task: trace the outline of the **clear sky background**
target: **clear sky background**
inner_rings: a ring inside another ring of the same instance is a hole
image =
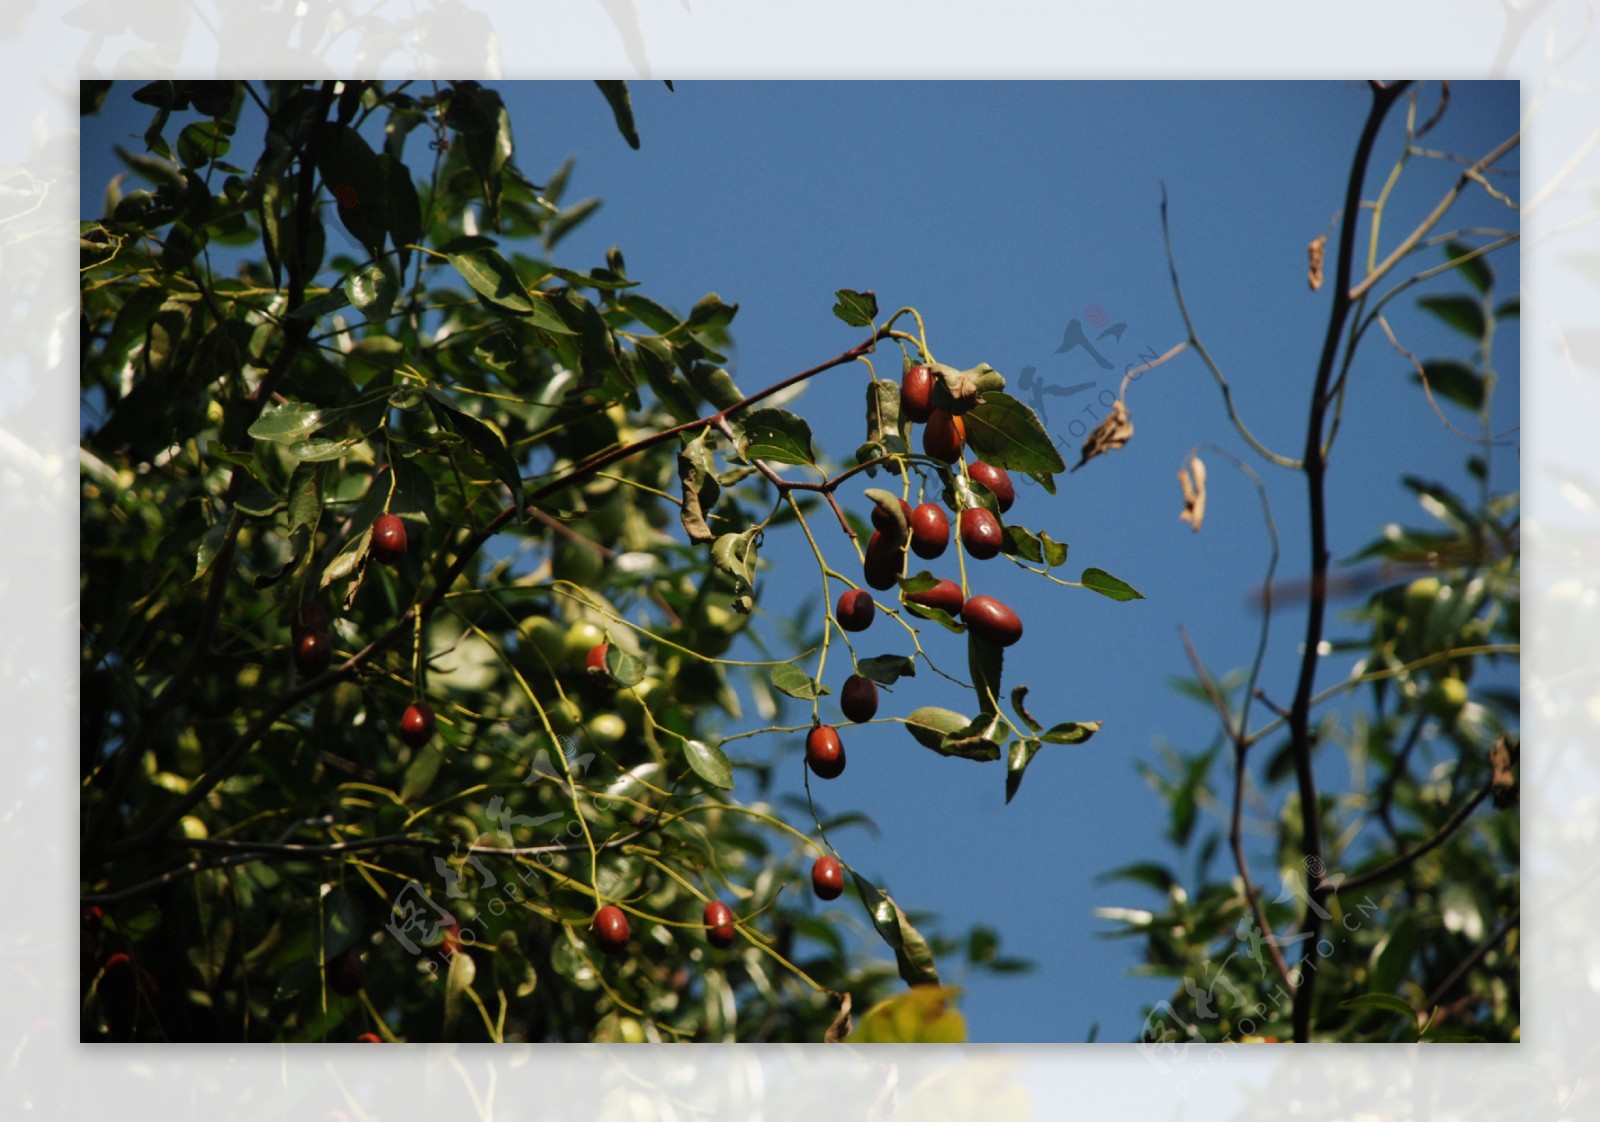
[[[885,311],[910,303],[921,311],[936,358],[962,368],[987,361],[1020,397],[1023,368],[1051,390],[1041,414],[1070,466],[1129,366],[1185,338],[1162,251],[1159,200],[1165,182],[1180,278],[1203,340],[1230,380],[1242,416],[1267,446],[1296,457],[1331,294],[1306,287],[1306,244],[1333,221],[1369,96],[1361,83],[684,82],[632,84],[642,149],[628,149],[592,83],[503,83],[523,172],[540,183],[570,154],[578,158],[565,201],[596,194],[605,204],[558,248],[560,263],[590,268],[615,244],[648,294],[683,311],[708,291],[739,304],[731,371],[747,393],[834,355],[862,337],[830,313],[836,288],[874,289]],[[1128,581],[1148,599],[1124,604],[1046,582],[1000,559],[968,566],[975,585],[1022,611],[1026,635],[1007,655],[1007,682],[1030,685],[1029,708],[1044,721],[1103,720],[1104,728],[1086,747],[1047,746],[1014,801],[1004,805],[1003,766],[936,757],[894,723],[845,730],[850,766],[839,780],[815,785],[824,812],[865,811],[880,828],[835,836],[844,857],[909,909],[935,912],[948,932],[981,922],[1001,931],[1003,952],[1035,960],[1032,974],[965,979],[947,963],[947,981],[969,984],[962,1006],[974,1041],[1037,1041],[1128,1040],[1138,1035],[1140,1007],[1169,993],[1169,980],[1131,978],[1137,945],[1108,939],[1095,907],[1154,905],[1148,890],[1095,877],[1136,860],[1173,861],[1164,805],[1134,770],[1164,742],[1193,750],[1216,734],[1215,716],[1170,687],[1189,670],[1177,629],[1182,624],[1215,672],[1247,664],[1260,622],[1248,602],[1267,565],[1267,538],[1253,485],[1210,454],[1210,505],[1201,535],[1182,523],[1177,471],[1191,447],[1212,441],[1249,461],[1268,481],[1282,542],[1281,578],[1306,572],[1303,481],[1253,455],[1228,423],[1216,384],[1192,351],[1143,376],[1128,392],[1134,440],[1059,481],[1057,497],[1023,485],[1009,519],[1071,544],[1066,577],[1096,565]],[[1390,522],[1429,522],[1398,478],[1408,472],[1464,489],[1467,443],[1444,428],[1409,379],[1410,366],[1375,331],[1358,358],[1329,480],[1334,558],[1348,557]],[[1518,86],[1507,83],[1458,83],[1430,148],[1475,158],[1518,129]],[[827,455],[845,464],[861,439],[864,369],[844,366],[814,379],[797,403]],[[768,536],[762,608],[783,616],[818,591],[811,553],[797,533]],[[1447,190],[1460,165],[1415,157],[1392,200],[1381,255]],[[116,117],[117,98],[83,125],[84,212],[96,214],[113,142],[134,143],[144,121]],[[1420,357],[1465,356],[1464,341],[1400,299],[1390,318],[1405,345]],[[1288,703],[1302,618],[1280,609],[1262,687]],[[1496,431],[1518,424],[1518,326],[1508,323],[1497,343]],[[1450,225],[1516,228],[1517,216],[1475,189],[1467,191]],[[885,695],[880,717],[952,699],[927,673]],[[1095,344],[1115,370],[1103,370],[1083,349],[1059,352],[1073,318],[1094,338],[1097,309],[1125,331]],[[1398,152],[1402,106],[1375,149],[1369,199]],[[1492,452],[1494,489],[1519,486],[1516,440]],[[964,646],[932,625],[922,632],[935,658],[964,669]],[[910,653],[882,621],[857,651]],[[822,542],[835,566],[853,571],[843,536],[825,519]],[[1518,292],[1516,253],[1493,258],[1503,296]],[[1341,761],[1324,759],[1325,783],[1344,786]],[[1346,674],[1348,659],[1326,661],[1324,686]],[[870,504],[849,484],[840,498],[864,515]],[[1450,274],[1418,291],[1464,291]],[[827,678],[836,691],[848,665],[833,657]],[[1275,893],[1276,872],[1258,865],[1257,882]],[[729,746],[765,757],[772,740]],[[1455,424],[1472,429],[1473,418],[1446,405]],[[880,371],[898,372],[898,356],[885,351]],[[930,566],[954,577],[953,553]],[[799,785],[799,736],[788,775]],[[853,913],[873,952],[883,950]]]

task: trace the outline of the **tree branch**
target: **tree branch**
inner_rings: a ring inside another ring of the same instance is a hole
[[[1363,187],[1369,160],[1384,118],[1408,82],[1372,85],[1372,103],[1352,160],[1343,208],[1332,307],[1312,391],[1301,467],[1306,476],[1310,529],[1311,589],[1298,683],[1290,710],[1291,753],[1295,768],[1303,822],[1302,847],[1306,869],[1324,869],[1320,803],[1312,763],[1311,704],[1320,653],[1326,605],[1326,582],[1329,563],[1325,485],[1326,465],[1323,440],[1328,405],[1328,389],[1352,300],[1350,279]],[[1317,971],[1305,973],[1293,999],[1293,1029],[1295,1042],[1309,1042]],[[1314,954],[1320,936],[1327,888],[1320,882],[1311,886],[1299,930],[1307,934],[1303,946]]]

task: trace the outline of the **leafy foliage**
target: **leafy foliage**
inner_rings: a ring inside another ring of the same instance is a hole
[[[866,439],[854,465],[833,476],[805,418],[740,388],[724,365],[738,306],[710,293],[683,316],[645,294],[617,248],[585,269],[551,263],[557,246],[597,205],[564,201],[570,163],[535,185],[518,166],[509,110],[496,91],[469,81],[420,92],[373,82],[161,82],[128,95],[152,109],[143,152],[120,153],[130,175],[108,187],[103,216],[82,223],[83,1038],[99,1040],[599,1040],[838,1040],[849,1009],[870,1010],[862,1039],[956,1040],[965,1032],[934,962],[961,954],[974,971],[1024,971],[989,929],[944,937],[852,870],[854,906],[896,962],[865,960],[803,887],[811,861],[855,815],[797,828],[770,803],[779,761],[798,762],[796,728],[777,726],[770,760],[724,734],[752,701],[770,717],[784,697],[812,703],[829,692],[819,660],[842,636],[833,618],[799,621],[787,657],[754,666],[725,657],[758,617],[767,535],[800,532],[815,546],[823,603],[840,570],[826,561],[811,522],[845,479],[880,472],[964,507],[995,501],[955,466],[915,456],[893,383],[872,373],[875,349],[930,363],[925,337],[882,322],[875,294],[839,289],[835,312],[869,337],[792,381],[861,360],[868,377]],[[970,653],[977,713],[907,727],[936,752],[995,762],[1010,740],[998,649],[964,632],[954,613],[930,609]],[[976,450],[1049,482],[1064,465],[1037,420],[985,365],[964,392]],[[1025,719],[1034,735],[1005,768],[1008,800],[1040,745],[1081,743],[1098,724]],[[856,672],[886,684],[915,673],[926,654],[911,628],[904,649],[849,659]],[[1014,527],[1009,552],[1047,568],[1065,562],[1066,544]],[[739,939],[727,952],[708,946],[704,904],[730,900]],[[628,939],[608,957],[590,925],[601,905],[622,908]],[[625,84],[599,83],[627,142],[640,144]],[[1118,578],[1090,569],[1083,584],[1118,600],[1139,595]],[[403,729],[400,714],[425,700],[436,724]],[[908,596],[927,586],[896,572],[882,588]],[[783,477],[775,465],[824,474],[824,483]],[[84,100],[90,112],[122,96],[115,87]],[[895,1006],[896,977],[918,988]]]

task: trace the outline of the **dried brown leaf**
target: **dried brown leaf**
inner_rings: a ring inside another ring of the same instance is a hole
[[[841,1043],[848,1037],[852,1030],[851,1014],[852,1000],[849,991],[837,996],[840,1004],[839,1012],[825,1032],[824,1043]]]
[[[1194,531],[1199,532],[1204,517],[1206,505],[1206,468],[1198,456],[1192,456],[1188,466],[1180,470],[1178,475],[1184,496],[1184,509],[1180,517],[1182,521],[1191,523]]]
[[[1495,807],[1504,809],[1515,801],[1518,793],[1518,786],[1513,767],[1520,745],[1503,733],[1496,740],[1489,753],[1491,769],[1491,785]]]
[[[1309,266],[1308,271],[1308,283],[1313,292],[1319,290],[1323,282],[1323,265],[1327,236],[1325,232],[1319,235],[1311,241],[1308,247]]]
[[[1071,471],[1075,472],[1091,459],[1105,452],[1122,448],[1133,435],[1133,427],[1123,400],[1118,398],[1114,404],[1111,412],[1089,435],[1083,443],[1081,458]]]

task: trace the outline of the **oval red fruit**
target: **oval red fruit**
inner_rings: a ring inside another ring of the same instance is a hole
[[[959,615],[964,603],[964,598],[959,585],[948,579],[940,579],[936,585],[919,592],[906,594],[904,598],[907,602],[944,611],[953,617]]]
[[[356,1041],[360,1043],[383,1043],[382,1037],[376,1033],[369,1031],[358,1035]]]
[[[328,985],[334,992],[344,996],[353,996],[359,993],[365,983],[365,975],[364,964],[358,952],[352,948],[327,963]]]
[[[937,558],[944,553],[949,543],[950,530],[948,517],[942,507],[934,503],[923,503],[914,509],[910,517],[911,535],[910,547],[917,556],[926,559]]]
[[[837,598],[836,617],[841,628],[850,632],[860,632],[869,627],[875,616],[875,606],[871,593],[861,589],[848,589]]]
[[[846,679],[841,691],[840,703],[843,713],[851,722],[858,723],[870,721],[876,714],[879,701],[878,688],[874,681],[861,675],[853,674]]]
[[[407,708],[401,719],[399,737],[408,745],[414,748],[420,748],[428,742],[435,732],[436,722],[434,712],[426,702],[416,702]]]
[[[836,858],[828,855],[817,858],[812,867],[812,883],[815,894],[822,900],[832,900],[838,898],[843,892],[844,880],[842,867]]]
[[[826,725],[817,725],[808,733],[806,741],[806,761],[812,772],[822,779],[834,779],[845,769],[845,754],[842,742],[835,727]]]
[[[865,554],[864,567],[864,577],[869,586],[878,590],[886,590],[894,587],[898,581],[904,566],[905,550],[880,532],[874,532],[870,538]]]
[[[944,409],[936,409],[931,413],[923,434],[923,448],[926,455],[946,463],[953,463],[959,459],[964,442],[965,428],[963,419]]]
[[[932,392],[935,375],[926,365],[916,365],[907,370],[902,380],[901,395],[901,415],[914,423],[926,423],[932,411]]]
[[[968,473],[972,480],[985,486],[994,495],[1001,514],[1008,511],[1014,503],[1015,489],[1008,473],[1003,469],[979,460],[968,465]]]
[[[330,665],[332,652],[329,634],[325,631],[308,631],[302,633],[294,640],[293,649],[294,663],[301,674],[310,677],[322,673]]]
[[[704,922],[707,927],[707,941],[716,947],[724,950],[731,946],[736,936],[732,911],[725,903],[714,900],[706,904],[703,916]]]
[[[609,955],[620,953],[625,949],[630,938],[630,927],[627,917],[620,908],[614,905],[605,905],[599,909],[595,915],[592,926],[597,943],[604,952]]]
[[[995,556],[1000,552],[1004,539],[1004,532],[998,519],[987,508],[973,507],[962,511],[959,524],[961,540],[968,553],[976,559],[985,560]]]
[[[407,550],[407,533],[404,522],[397,516],[392,514],[383,514],[374,521],[371,531],[371,546],[373,554],[384,564],[395,565],[403,559]]]
[[[1023,627],[1019,617],[1011,608],[995,598],[985,595],[977,595],[968,599],[960,612],[962,621],[977,636],[1001,647],[1010,646],[1021,638]]]

